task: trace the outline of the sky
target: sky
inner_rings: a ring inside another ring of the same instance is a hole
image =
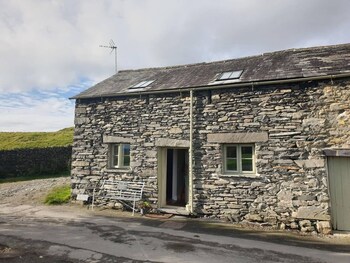
[[[158,0],[0,0],[0,131],[54,131],[74,125],[74,100],[68,99],[115,73],[114,54],[99,45],[108,45],[111,39],[116,43],[118,58],[118,70],[165,66],[230,59],[286,49],[346,43],[350,43],[350,1],[345,0]]]

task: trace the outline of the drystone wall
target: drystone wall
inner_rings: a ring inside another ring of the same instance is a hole
[[[36,175],[43,174],[53,174],[68,171],[70,170],[71,155],[72,151],[72,146],[66,147],[53,147],[49,148],[29,149],[20,149],[16,150],[0,151],[0,178],[7,178],[31,175],[36,174]]]
[[[238,222],[253,222],[261,224],[301,230],[326,232],[330,230],[330,218],[326,160],[323,149],[331,147],[350,147],[350,91],[348,81],[343,81],[274,86],[241,88],[194,92],[194,126],[193,133],[194,155],[193,207],[195,212],[202,216],[225,218]],[[159,139],[185,141],[189,141],[189,111],[190,101],[188,93],[170,94],[83,100],[76,101],[75,131],[72,169],[74,194],[81,193],[88,184],[93,184],[102,178],[114,177],[130,180],[144,180],[147,184],[145,191],[147,198],[156,205],[158,200],[157,167],[157,143]],[[220,137],[223,133],[238,138],[243,134],[257,134],[267,136],[267,140],[256,140],[255,149],[257,175],[253,176],[228,175],[223,173],[223,162],[222,141]],[[106,136],[125,138],[131,142],[131,170],[121,171],[108,169],[107,162],[108,143],[103,141]]]

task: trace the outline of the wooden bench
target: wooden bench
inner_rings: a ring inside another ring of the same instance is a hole
[[[118,180],[109,180],[111,179],[102,181],[101,190],[102,197],[111,200],[115,200],[128,207],[132,209],[134,215],[136,208],[136,202],[141,200],[145,183],[143,182],[124,181]],[[132,202],[132,205],[128,204]]]

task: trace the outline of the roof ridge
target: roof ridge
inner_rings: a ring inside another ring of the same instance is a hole
[[[327,48],[327,49],[344,46],[350,46],[350,43],[340,43],[342,44],[325,45],[309,47],[294,48],[290,48],[282,50],[268,52],[264,52],[262,55],[275,53],[288,52],[307,51],[319,49],[323,49]]]
[[[182,64],[170,66],[156,67],[143,68],[133,69],[128,69],[118,71],[120,72],[137,72],[142,71],[153,70],[157,69],[158,70],[162,69],[166,70],[167,69],[180,68],[184,68],[186,67],[200,65],[207,64],[209,63],[204,62],[200,62],[198,63]]]

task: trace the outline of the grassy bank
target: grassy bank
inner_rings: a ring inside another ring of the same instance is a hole
[[[70,128],[63,129],[56,132],[0,132],[0,150],[8,150],[30,148],[37,148],[56,147],[72,145],[74,128],[72,127]]]

